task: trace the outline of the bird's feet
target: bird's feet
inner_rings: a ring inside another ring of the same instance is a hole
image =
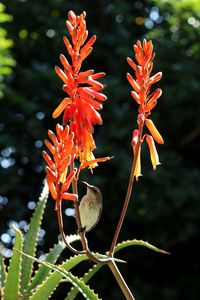
[[[85,234],[86,230],[86,226],[84,227],[80,228],[82,229],[77,230],[77,234],[83,233],[84,232]]]

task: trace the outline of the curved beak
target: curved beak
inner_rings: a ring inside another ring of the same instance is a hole
[[[89,184],[85,181],[79,181],[82,183],[85,185],[86,185],[86,187],[92,188],[94,186]]]

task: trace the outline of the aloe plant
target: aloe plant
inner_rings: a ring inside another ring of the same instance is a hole
[[[59,265],[55,264],[60,255],[65,248],[64,242],[57,243],[46,255],[45,261],[42,261],[34,257],[36,251],[38,232],[40,228],[48,196],[48,189],[46,184],[45,184],[36,208],[34,212],[27,232],[25,237],[19,229],[13,226],[15,233],[15,242],[13,248],[13,252],[8,269],[7,271],[6,269],[3,258],[0,254],[0,299],[5,300],[36,300],[40,299],[45,300],[49,299],[60,283],[64,280],[71,283],[72,287],[70,292],[66,293],[65,300],[74,300],[79,292],[87,299],[95,300],[99,299],[98,295],[87,285],[88,281],[105,265],[101,264],[96,264],[84,274],[83,278],[78,278],[72,274],[71,270],[80,263],[88,259],[87,255],[83,254],[75,255],[71,257]],[[123,242],[119,244],[115,247],[115,253],[126,247],[135,245],[142,246],[161,253],[166,253],[163,251],[153,246],[146,242],[134,239],[134,240]],[[69,244],[80,238],[78,235],[73,235],[68,237],[67,237]],[[33,275],[33,263],[35,260],[38,264],[38,269]],[[123,261],[115,259],[121,263]]]
[[[40,228],[48,195],[48,186],[45,184],[36,208],[34,212],[27,232],[25,237],[19,229],[13,226],[15,233],[15,242],[13,248],[13,252],[7,272],[2,255],[0,255],[0,299],[5,300],[49,299],[49,298],[60,282],[65,277],[85,295],[91,299],[98,299],[98,297],[80,279],[72,275],[69,270],[75,266],[80,262],[87,259],[86,255],[72,257],[60,266],[53,265],[65,248],[65,244],[62,242],[56,243],[46,256],[45,262],[38,261],[34,256],[36,251],[38,235],[38,232]],[[39,268],[34,275],[33,273],[33,264],[34,260],[40,262]],[[70,243],[78,239],[77,235],[68,236],[67,238]],[[54,272],[50,272],[53,268]]]
[[[100,189],[85,182],[87,186],[87,193],[80,201],[77,187],[80,172],[88,166],[91,170],[100,162],[104,162],[112,158],[110,157],[94,158],[93,151],[95,147],[93,136],[93,125],[102,123],[101,116],[97,110],[101,110],[103,102],[108,98],[101,91],[106,87],[97,80],[104,76],[103,72],[94,74],[94,70],[80,71],[83,60],[92,52],[92,46],[96,40],[96,36],[92,36],[86,43],[88,33],[85,20],[86,12],[83,12],[80,16],[76,16],[73,11],[69,11],[66,25],[70,35],[72,44],[64,36],[64,42],[72,61],[71,65],[62,53],[60,57],[64,70],[56,66],[55,71],[64,83],[63,90],[70,96],[63,99],[53,113],[53,118],[57,118],[64,112],[62,125],[57,123],[55,133],[49,129],[48,134],[50,140],[44,140],[49,152],[43,151],[43,156],[47,164],[46,169],[46,182],[25,237],[19,229],[14,228],[16,236],[11,261],[7,272],[2,257],[0,263],[0,279],[1,287],[0,291],[2,300],[48,300],[61,282],[68,282],[73,286],[66,296],[64,300],[73,300],[80,292],[85,299],[98,300],[98,296],[86,283],[102,268],[106,265],[110,268],[122,292],[127,300],[136,300],[115,263],[123,262],[115,257],[116,252],[130,246],[141,246],[146,247],[154,251],[167,254],[168,253],[144,241],[134,239],[118,243],[118,239],[131,196],[134,180],[138,181],[141,174],[141,165],[140,160],[142,143],[146,141],[149,148],[152,166],[154,170],[160,163],[155,143],[164,144],[163,139],[149,116],[162,92],[159,88],[150,94],[150,87],[162,78],[161,71],[150,77],[153,66],[154,51],[152,41],[138,41],[134,46],[136,64],[130,57],[126,59],[134,71],[136,80],[128,73],[127,78],[133,89],[131,94],[139,106],[137,121],[137,129],[133,129],[132,141],[133,157],[128,186],[122,210],[114,233],[109,251],[104,254],[95,253],[90,250],[86,235],[89,230],[95,227],[101,214],[102,206],[102,197]],[[49,190],[55,202],[55,207],[58,219],[58,223],[63,242],[56,244],[48,253],[44,262],[35,257],[38,235],[48,196]],[[74,207],[78,235],[67,237],[63,228],[62,205],[62,200],[70,200]],[[72,273],[73,268],[85,260],[90,260],[96,264],[84,274],[80,279]],[[56,260],[66,246],[74,255],[59,265],[56,265]],[[70,244],[80,237],[82,247],[80,251],[75,248]],[[33,262],[39,263],[37,272],[33,273]],[[146,125],[149,134],[143,132]]]

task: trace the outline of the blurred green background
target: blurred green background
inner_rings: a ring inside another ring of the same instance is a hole
[[[161,164],[156,172],[152,170],[147,147],[143,145],[142,162],[142,176],[136,186],[120,236],[120,241],[133,238],[143,239],[172,253],[168,257],[139,248],[129,248],[119,255],[129,263],[120,267],[137,300],[172,300],[185,299],[198,300],[200,296],[200,263],[199,259],[200,247],[200,184],[199,151],[200,129],[200,2],[196,0],[157,0],[153,1],[113,0],[80,1],[48,0],[2,0],[0,4],[0,168],[0,250],[5,257],[10,258],[13,239],[12,223],[17,224],[22,230],[26,230],[45,176],[42,157],[43,141],[49,128],[54,129],[55,122],[51,118],[52,112],[63,97],[62,84],[54,71],[54,65],[59,64],[59,53],[67,54],[62,41],[62,36],[66,34],[65,21],[68,10],[73,9],[77,14],[87,10],[87,24],[90,35],[96,34],[98,38],[92,54],[83,65],[84,70],[93,68],[97,71],[105,71],[107,75],[103,81],[107,86],[105,93],[109,97],[102,111],[104,125],[95,129],[95,137],[97,145],[96,156],[114,155],[114,159],[95,168],[93,176],[86,170],[80,178],[101,187],[104,197],[104,211],[99,225],[88,236],[92,249],[103,252],[109,248],[114,230],[121,210],[129,176],[132,150],[130,145],[132,132],[136,125],[137,106],[130,96],[130,87],[125,76],[126,72],[132,72],[126,61],[127,56],[133,57],[132,45],[137,39],[152,38],[155,50],[154,72],[163,71],[163,78],[158,86],[162,88],[163,94],[152,114],[152,118],[165,139],[165,146],[158,146]],[[41,257],[58,239],[58,229],[53,200],[49,200],[39,238],[39,246],[37,256]],[[109,270],[105,267],[90,283],[103,299],[124,299]],[[65,224],[66,232],[71,233],[76,230],[73,217],[65,216]],[[51,299],[64,299],[68,285],[63,284]],[[65,203],[64,213],[69,214],[70,203]],[[71,254],[66,250],[63,259]],[[81,275],[81,266],[76,274]],[[83,268],[92,265],[88,262]]]

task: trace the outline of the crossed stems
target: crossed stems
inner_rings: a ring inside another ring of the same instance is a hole
[[[77,223],[78,232],[80,236],[83,250],[78,250],[71,246],[68,242],[65,235],[63,227],[63,223],[61,206],[61,202],[56,203],[56,210],[58,219],[59,227],[62,238],[64,242],[68,248],[70,250],[76,254],[86,254],[90,260],[91,260],[95,263],[108,264],[122,291],[127,300],[135,300],[135,299],[128,287],[125,281],[116,265],[114,258],[114,251],[119,235],[121,229],[124,221],[125,216],[128,206],[132,192],[132,187],[134,179],[135,171],[139,153],[141,145],[143,140],[142,138],[143,128],[146,116],[141,114],[139,119],[138,117],[138,140],[135,148],[129,180],[128,186],[124,203],[121,213],[114,235],[108,255],[104,258],[97,257],[89,248],[88,243],[85,232],[82,228],[79,209],[79,202],[78,198],[74,203],[76,223]],[[72,182],[72,186],[73,194],[78,195],[77,183],[77,179],[75,177]],[[74,168],[74,164],[72,161],[71,168],[72,169]]]

